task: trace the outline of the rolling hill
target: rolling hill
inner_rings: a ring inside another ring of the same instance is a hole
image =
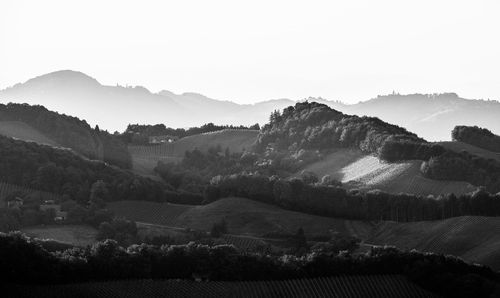
[[[390,163],[382,161],[376,156],[366,154],[357,149],[339,149],[318,161],[306,166],[302,170],[313,172],[319,177],[329,175],[333,178],[343,183],[347,188],[356,188],[365,190],[376,189],[391,193],[410,193],[420,195],[437,195],[449,193],[461,194],[473,191],[475,187],[466,182],[433,180],[423,177],[420,171],[422,161],[409,161]]]
[[[436,221],[425,221],[404,223],[388,221],[372,222],[315,216],[303,213],[285,210],[278,207],[242,198],[226,198],[206,205],[196,206],[130,201],[122,201],[109,203],[107,207],[117,215],[133,219],[140,222],[156,224],[160,228],[163,224],[167,229],[190,228],[205,231],[209,231],[213,223],[224,219],[227,223],[231,239],[223,239],[227,242],[241,245],[242,241],[249,241],[246,237],[255,237],[249,240],[271,240],[261,237],[271,232],[286,233],[293,233],[301,226],[304,230],[307,237],[318,235],[330,235],[334,232],[359,238],[363,241],[362,249],[372,246],[392,245],[402,249],[415,249],[423,251],[454,255],[458,256],[469,262],[475,262],[489,266],[496,270],[500,270],[500,253],[497,248],[500,244],[500,218],[494,217],[468,216],[457,217]]]
[[[423,297],[437,297],[437,296],[421,288],[404,277],[396,275],[361,275],[359,276],[339,276],[323,278],[285,280],[279,281],[242,281],[238,282],[222,281],[199,282],[184,280],[135,280],[44,286],[17,286],[13,285],[5,288],[15,297],[118,297],[160,297],[168,293],[168,297],[314,297],[394,297],[400,298]]]
[[[393,245],[402,249],[414,249],[431,252],[455,255],[460,257],[470,262],[476,262],[482,264],[486,264],[496,270],[500,270],[500,252],[497,247],[500,247],[500,218],[496,217],[464,216],[437,221],[429,221],[405,223],[387,222],[383,222],[377,225],[373,231],[373,236],[367,239],[367,242],[379,245]]]
[[[183,158],[185,151],[192,150],[196,148],[202,151],[205,151],[212,147],[220,145],[223,150],[227,148],[232,152],[241,152],[250,148],[255,141],[259,131],[255,130],[233,130],[227,129],[219,131],[189,136],[180,139],[172,143],[168,143],[157,145],[129,145],[128,147],[132,160],[133,171],[145,175],[154,175],[153,169],[159,161],[168,162],[178,162]]]
[[[166,204],[149,202],[121,201],[109,203],[108,208],[117,214],[137,221],[155,224],[209,231],[213,224],[223,219],[227,222],[229,233],[234,234],[259,236],[270,232],[295,233],[300,226],[309,234],[319,234],[328,235],[333,231],[345,234],[357,233],[362,234],[369,230],[370,223],[356,222],[356,228],[346,228],[346,220],[318,216],[297,212],[285,210],[278,207],[242,198],[227,198],[205,205],[190,206],[188,205]],[[369,235],[357,235],[361,237]]]

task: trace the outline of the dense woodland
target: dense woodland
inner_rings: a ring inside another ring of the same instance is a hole
[[[280,280],[284,279],[341,275],[398,274],[404,275],[424,288],[447,297],[492,297],[500,294],[499,275],[486,267],[467,264],[455,257],[413,252],[405,252],[392,248],[375,248],[365,255],[353,256],[349,254],[313,253],[300,257],[287,255],[281,256],[241,253],[231,245],[209,246],[192,243],[185,245],[165,245],[160,247],[144,244],[122,248],[115,241],[109,240],[97,243],[90,247],[69,249],[61,252],[51,253],[41,247],[39,243],[29,240],[18,234],[0,234],[0,270],[6,283],[45,284],[128,279],[191,279],[198,276],[208,280]]]
[[[163,124],[149,125],[129,124],[125,132],[119,137],[127,143],[141,145],[148,144],[150,136],[168,136],[180,138],[198,134],[218,131],[226,129],[241,129],[260,130],[259,123],[248,127],[242,125],[238,126],[228,125],[216,125],[212,123],[208,123],[199,127],[192,127],[187,129],[181,128],[173,128],[167,127]]]
[[[476,126],[456,126],[452,132],[452,139],[458,141],[466,143],[494,152],[500,153],[500,136],[494,134],[489,130],[485,128],[481,128]]]
[[[424,140],[398,126],[386,123],[377,118],[371,117],[362,117],[346,115],[325,105],[314,102],[302,102],[284,109],[282,113],[276,111],[271,114],[269,123],[263,127],[256,145],[256,152],[276,151],[280,152],[287,151],[292,155],[301,149],[306,149],[322,150],[343,147],[358,148],[367,153],[377,153],[382,144],[387,140],[415,142],[425,142]]]
[[[31,106],[27,104],[18,104],[10,103],[6,105],[0,104],[0,120],[7,121],[21,121],[35,128],[59,144],[64,147],[70,148],[82,155],[91,159],[98,159],[125,168],[131,168],[131,158],[129,153],[125,144],[115,136],[110,134],[106,131],[101,131],[97,126],[93,130],[84,120],[50,111],[42,106]]]

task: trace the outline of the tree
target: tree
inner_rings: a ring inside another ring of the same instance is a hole
[[[227,224],[225,220],[223,218],[222,220],[213,224],[210,233],[211,237],[218,238],[222,236],[223,234],[227,233]]]
[[[307,249],[307,240],[305,234],[305,233],[302,227],[300,227],[297,231],[293,238],[294,246],[297,252],[304,251],[304,249]]]
[[[72,209],[68,211],[67,216],[67,221],[70,223],[82,223],[87,218],[88,214],[88,210],[84,208],[81,206],[78,205]]]
[[[98,208],[102,208],[105,206],[105,202],[109,199],[109,192],[108,190],[105,182],[101,180],[99,180],[92,184],[90,192],[90,199],[89,199],[91,206]]]

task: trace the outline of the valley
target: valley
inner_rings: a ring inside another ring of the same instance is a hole
[[[0,185],[0,198],[4,207],[0,214],[2,230],[19,230],[28,237],[49,240],[41,245],[54,252],[72,245],[77,249],[113,245],[129,254],[141,243],[155,246],[190,250],[193,244],[201,250],[204,244],[211,249],[234,250],[239,254],[278,256],[289,255],[299,257],[311,253],[341,253],[345,250],[355,258],[370,258],[374,251],[392,251],[387,246],[395,247],[398,254],[404,255],[415,249],[421,252],[457,256],[470,264],[477,263],[500,271],[498,248],[500,244],[497,195],[482,190],[468,182],[428,178],[422,170],[429,155],[448,156],[470,162],[462,150],[472,153],[474,166],[483,163],[494,168],[497,154],[462,142],[428,143],[411,133],[377,119],[348,116],[322,105],[305,103],[289,108],[286,114],[273,113],[270,124],[260,130],[244,129],[221,129],[206,133],[194,134],[159,144],[140,144],[128,142],[125,134],[103,135],[97,130],[82,129],[82,138],[75,138],[72,144],[78,144],[90,135],[100,144],[97,148],[102,154],[86,156],[72,149],[65,149],[28,123],[21,121],[0,121],[0,130],[4,162],[0,166],[11,172]],[[124,147],[131,160],[131,168],[94,160],[111,148],[123,153]],[[362,278],[381,279],[394,290],[388,295],[413,297],[383,277],[396,271],[379,272]],[[329,285],[316,281],[321,292],[330,291]],[[276,281],[270,288],[291,291]],[[400,280],[396,283],[405,288],[411,287],[413,280],[408,284]],[[302,131],[298,132],[289,125],[294,122]],[[177,284],[162,285],[176,291]],[[193,285],[181,285],[193,293]],[[226,291],[233,285],[225,284],[220,287]],[[393,135],[403,139],[394,144]],[[23,182],[23,186],[14,184],[14,180]],[[398,155],[398,145],[405,154]],[[117,242],[101,242],[110,238]],[[150,285],[152,292],[159,285]],[[257,283],[250,288],[263,287]]]

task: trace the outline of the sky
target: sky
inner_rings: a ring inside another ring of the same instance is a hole
[[[70,69],[86,73],[106,85],[142,85],[154,93],[164,89],[177,93],[198,92],[213,98],[245,103],[280,98],[300,99],[315,96],[352,103],[389,93],[424,93],[455,92],[466,98],[500,100],[500,1],[421,0],[417,1],[396,0],[360,1],[218,1],[109,1],[97,0],[73,1],[1,0],[0,5],[0,89],[48,72]]]

